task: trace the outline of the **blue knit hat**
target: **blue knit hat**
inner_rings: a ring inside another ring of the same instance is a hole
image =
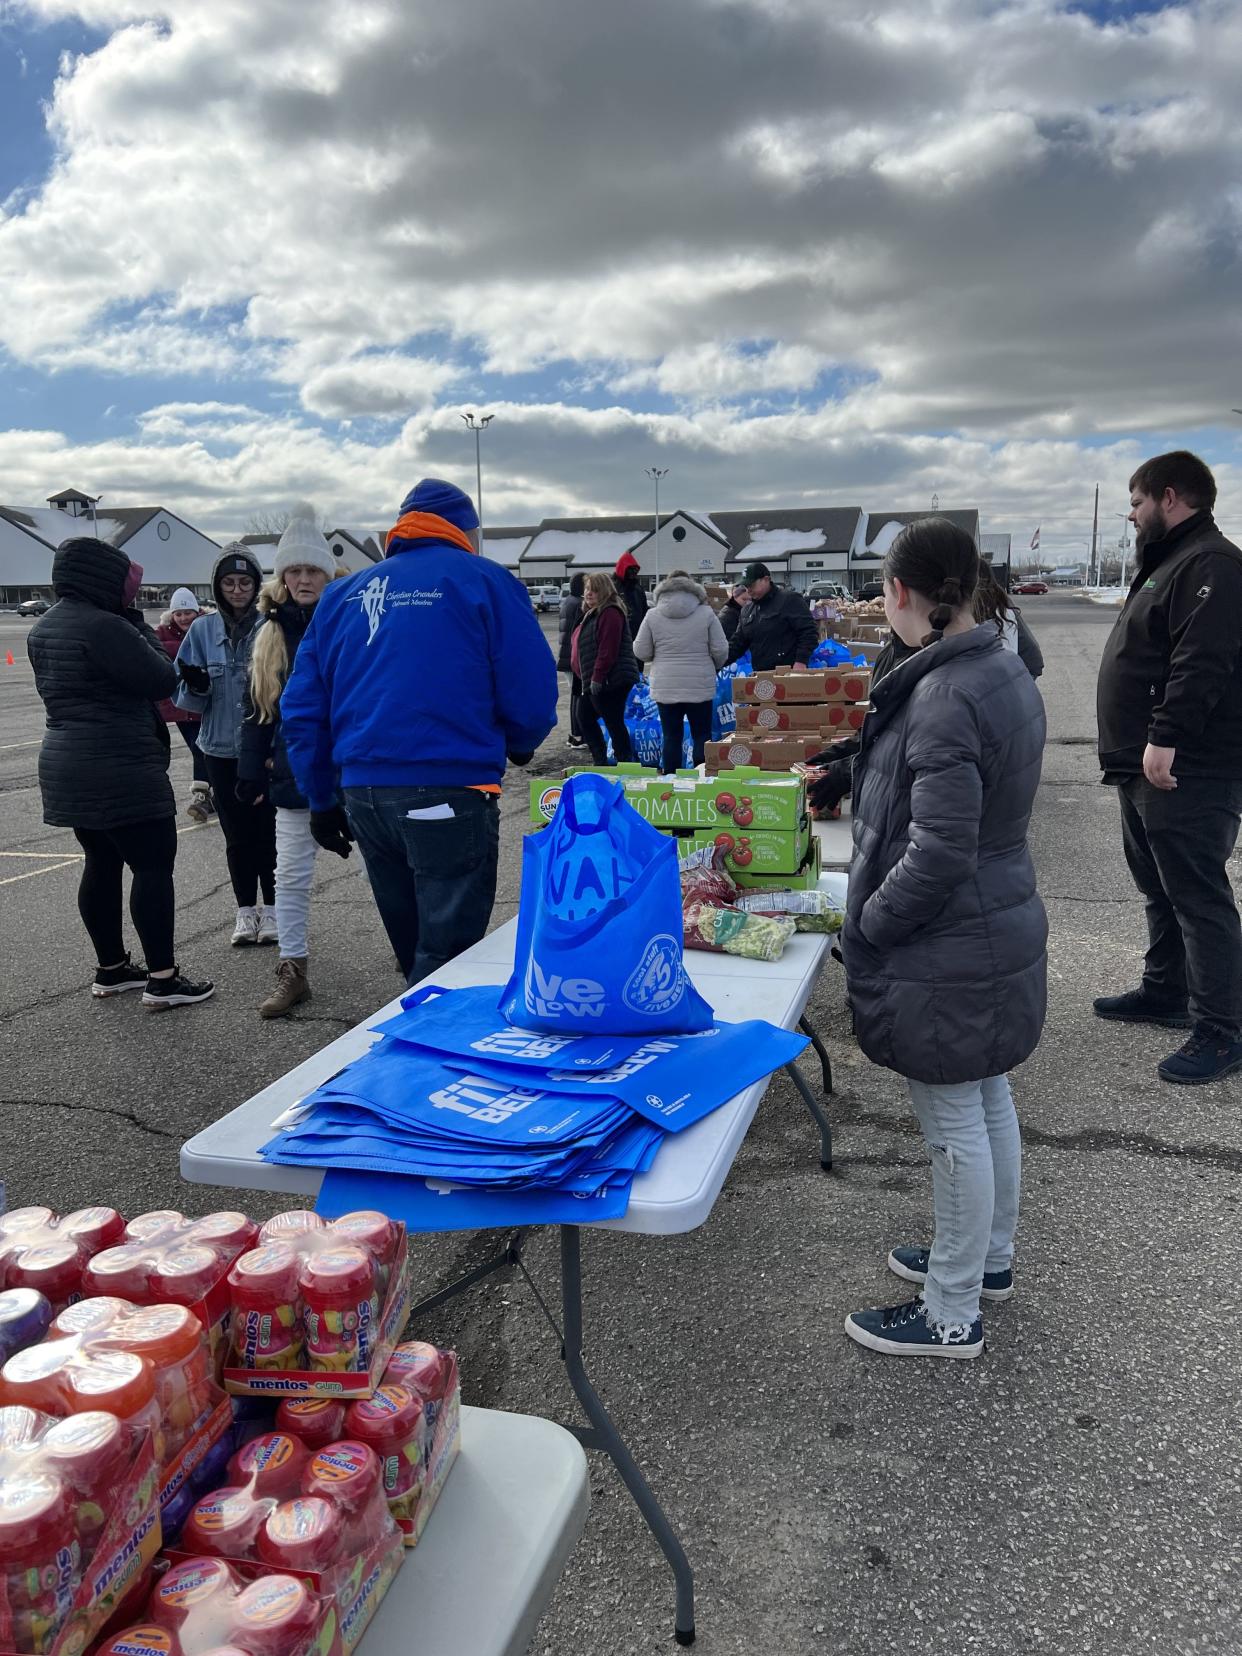
[[[409,512],[424,512],[438,515],[462,530],[468,531],[479,528],[479,520],[473,503],[468,495],[447,481],[434,478],[425,478],[419,482],[403,501],[400,510],[402,516]]]

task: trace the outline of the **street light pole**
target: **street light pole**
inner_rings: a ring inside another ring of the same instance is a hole
[[[660,559],[660,534],[659,491],[661,478],[667,474],[669,468],[658,468],[653,466],[646,469],[646,473],[654,482],[655,499],[654,522],[655,554],[655,580],[658,585],[661,576]]]
[[[1123,520],[1123,529],[1120,544],[1121,560],[1120,587],[1123,594],[1126,587],[1126,566],[1128,550],[1128,531],[1129,515],[1125,513],[1113,513]]]
[[[483,415],[477,421],[473,411],[460,416],[475,435],[476,457],[476,485],[477,489],[476,510],[479,521],[479,551],[483,552],[483,514],[481,472],[481,435],[495,416],[491,414]]]

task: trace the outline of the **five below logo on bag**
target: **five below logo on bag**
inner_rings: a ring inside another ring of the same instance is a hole
[[[574,1016],[599,1018],[604,1012],[605,992],[602,983],[584,977],[562,978],[557,973],[546,974],[532,955],[524,982],[525,1009],[536,1015],[547,1016],[565,1013]]]
[[[626,1005],[636,1012],[655,1016],[673,1009],[683,992],[683,972],[681,948],[671,934],[659,934],[650,940],[637,966],[622,990],[622,997]]]

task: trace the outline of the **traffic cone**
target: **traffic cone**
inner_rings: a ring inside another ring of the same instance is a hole
[[[5,661],[6,665],[16,665],[12,651],[6,651]]]

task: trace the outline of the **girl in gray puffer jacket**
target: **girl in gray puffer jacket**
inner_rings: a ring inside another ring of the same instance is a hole
[[[705,589],[684,571],[675,571],[655,590],[653,607],[647,611],[633,645],[638,660],[650,663],[650,690],[659,710],[663,735],[663,771],[668,774],[682,764],[683,720],[689,719],[695,766],[703,762],[705,744],[710,735],[717,670],[726,662],[730,647],[719,620],[707,601]]]
[[[885,611],[896,635],[916,650],[875,687],[853,772],[854,857],[850,871],[843,948],[856,1036],[867,1057],[904,1075],[931,1155],[936,1236],[931,1248],[897,1245],[887,1257],[894,1274],[923,1286],[921,1296],[901,1306],[853,1313],[845,1329],[858,1343],[887,1353],[974,1357],[984,1349],[980,1299],[1005,1300],[1013,1292],[1012,1257],[1020,1186],[1021,1140],[1006,1071],[1028,1057],[1039,1041],[1045,1016],[1047,923],[1026,838],[1039,780],[1046,726],[1042,700],[1019,656],[1005,649],[993,624],[976,625],[971,606],[980,563],[972,539],[944,519],[923,519],[898,535],[884,562]]]

